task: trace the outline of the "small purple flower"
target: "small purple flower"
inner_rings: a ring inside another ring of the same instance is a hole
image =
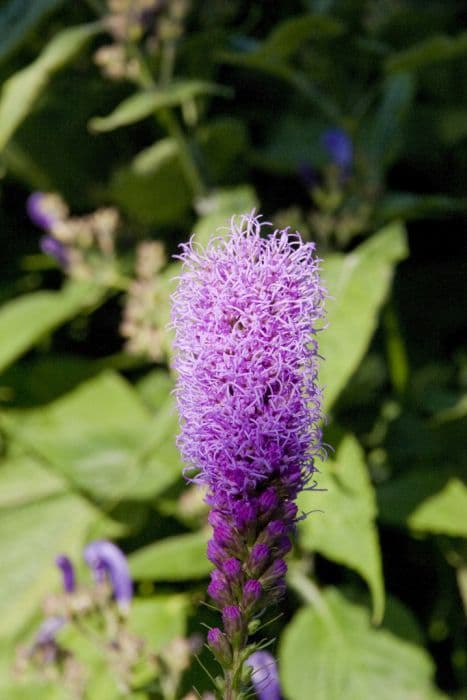
[[[274,658],[268,651],[256,651],[247,659],[246,664],[252,668],[251,678],[258,700],[281,700],[281,693],[276,663]]]
[[[62,573],[63,588],[66,593],[72,593],[75,589],[75,577],[74,568],[72,563],[69,558],[65,555],[58,555],[55,561],[56,564],[60,569]]]
[[[32,193],[27,199],[26,208],[29,217],[34,224],[40,228],[48,232],[52,229],[54,224],[58,221],[62,220],[67,215],[67,210],[66,206],[59,196],[53,193],[46,193],[37,191]]]
[[[56,635],[61,628],[66,624],[66,618],[59,616],[56,616],[45,619],[42,623],[36,635],[34,644],[37,646],[41,646],[54,643]]]
[[[41,251],[45,254],[55,259],[61,267],[66,267],[70,258],[69,257],[67,247],[61,242],[49,234],[41,237],[39,244]]]
[[[350,171],[353,163],[353,146],[352,141],[346,132],[339,128],[328,128],[321,134],[321,142],[330,157],[332,162],[336,165],[346,174]]]
[[[133,593],[133,588],[126,558],[122,551],[110,541],[102,540],[98,540],[87,545],[84,551],[84,559],[93,572],[96,581],[102,582],[107,575],[110,580],[118,606],[123,610],[127,610],[132,599]]]

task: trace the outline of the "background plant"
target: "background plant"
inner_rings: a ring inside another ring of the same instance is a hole
[[[0,685],[2,698],[67,698],[59,685],[32,679],[19,683],[10,674],[17,645],[30,643],[39,625],[41,599],[61,586],[53,561],[63,551],[78,562],[85,543],[100,537],[116,539],[127,554],[136,592],[129,619],[134,631],[157,652],[217,619],[203,604],[210,565],[204,554],[209,535],[202,495],[184,485],[174,437],[178,429],[171,398],[170,341],[165,330],[176,262],[169,262],[178,245],[194,232],[202,242],[233,215],[257,207],[278,226],[291,225],[317,241],[330,294],[329,329],[322,336],[324,398],[329,419],[325,439],[335,448],[319,479],[324,491],[304,494],[300,507],[312,513],[299,529],[299,542],[291,556],[287,604],[272,628],[285,698],[420,698],[463,697],[465,686],[466,529],[465,398],[466,373],[464,291],[461,260],[465,252],[467,119],[465,14],[461,4],[444,2],[295,0],[277,4],[258,2],[86,2],[7,0],[0,9],[1,284],[0,335],[1,462],[0,471],[1,650]],[[32,192],[58,193],[68,209],[44,232],[27,215],[27,201]],[[95,659],[85,658],[92,676],[86,691],[89,699],[115,698],[116,688]],[[209,691],[211,680],[196,660],[183,675],[180,694]],[[163,697],[156,688],[130,691],[139,699]],[[211,674],[218,671],[208,652],[199,659]],[[56,256],[57,242],[68,249],[68,258]],[[328,141],[331,128],[341,141]]]

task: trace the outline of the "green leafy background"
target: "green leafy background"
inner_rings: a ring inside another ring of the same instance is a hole
[[[177,636],[203,630],[210,613],[201,605],[210,568],[204,552],[209,533],[203,504],[190,511],[175,440],[178,428],[168,357],[158,363],[126,354],[118,330],[123,297],[98,283],[68,281],[38,253],[38,232],[24,214],[26,197],[35,189],[60,191],[75,212],[89,212],[102,205],[117,205],[124,218],[123,265],[128,267],[136,244],[143,239],[163,240],[169,255],[194,232],[202,245],[235,215],[257,209],[275,224],[301,227],[311,236],[309,192],[299,174],[304,162],[319,170],[326,162],[319,136],[325,128],[338,126],[349,131],[365,181],[353,196],[371,202],[371,222],[347,238],[317,244],[329,293],[327,327],[319,334],[328,459],[319,465],[318,488],[303,492],[298,505],[309,516],[300,522],[290,564],[289,589],[282,616],[271,625],[285,700],[431,700],[466,697],[465,611],[467,604],[467,536],[465,246],[467,199],[467,17],[462,3],[308,0],[274,3],[230,1],[192,2],[188,26],[178,45],[174,79],[165,86],[145,89],[106,82],[92,61],[93,50],[110,40],[92,2],[4,0],[0,8],[0,234],[2,246],[0,288],[0,697],[10,700],[65,700],[66,692],[52,683],[17,683],[11,675],[15,645],[33,640],[43,597],[61,586],[53,558],[64,551],[80,563],[84,544],[96,537],[114,538],[127,554],[137,593],[130,624],[159,651]],[[88,700],[119,698],[110,675],[93,660]],[[211,681],[196,662],[183,680],[182,697],[193,685],[203,691]],[[176,262],[164,270],[161,318],[166,319]],[[199,192],[186,172],[186,146],[203,174],[204,192]],[[167,129],[167,109],[182,127],[186,145]],[[131,695],[139,700],[155,698],[149,691]],[[217,673],[207,654],[202,662]]]

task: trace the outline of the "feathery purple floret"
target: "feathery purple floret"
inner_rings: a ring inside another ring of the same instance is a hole
[[[272,480],[279,480],[287,497],[293,499],[309,480],[314,470],[314,457],[321,445],[320,420],[320,393],[316,383],[317,367],[316,329],[323,316],[324,291],[319,279],[319,265],[313,243],[304,243],[299,234],[283,230],[262,238],[259,217],[243,216],[238,226],[234,220],[228,238],[212,240],[204,251],[189,243],[182,248],[183,271],[173,302],[173,314],[178,382],[176,393],[182,424],[179,446],[186,464],[199,471],[196,480],[208,485],[212,504],[224,508],[248,499]]]

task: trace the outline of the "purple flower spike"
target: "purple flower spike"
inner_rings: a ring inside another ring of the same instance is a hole
[[[241,677],[242,652],[247,646],[251,619],[257,619],[268,606],[277,604],[284,592],[287,567],[282,557],[289,549],[297,510],[290,506],[315,473],[314,459],[322,453],[320,428],[321,396],[317,381],[318,360],[317,333],[323,321],[325,292],[320,281],[314,243],[303,243],[301,236],[286,229],[274,231],[265,236],[260,217],[248,215],[233,220],[226,237],[212,239],[204,250],[191,242],[182,246],[182,270],[173,300],[172,320],[175,331],[175,368],[178,374],[176,396],[182,422],[178,443],[193,481],[207,486],[207,502],[212,508],[209,520],[213,533],[207,555],[217,568],[207,591],[223,609],[224,630],[212,630],[208,643],[225,671],[225,697],[237,697],[236,680]]]
[[[115,598],[120,609],[127,610],[133,595],[133,587],[129,572],[127,561],[123,553],[117,546],[110,542],[105,540],[98,540],[89,544],[84,551],[84,559],[93,572],[96,581],[102,581],[107,574],[112,585]]]
[[[58,555],[55,561],[56,565],[61,569],[62,575],[63,584],[63,588],[66,593],[72,593],[75,589],[75,579],[74,568],[72,563],[69,558],[65,555]]]
[[[268,651],[256,651],[247,659],[246,664],[252,668],[251,678],[258,700],[281,700],[281,693],[276,662],[273,656]]]
[[[353,144],[346,132],[339,128],[329,128],[322,133],[321,140],[322,146],[325,148],[333,163],[339,167],[343,172],[348,173],[352,166],[353,160]]]

